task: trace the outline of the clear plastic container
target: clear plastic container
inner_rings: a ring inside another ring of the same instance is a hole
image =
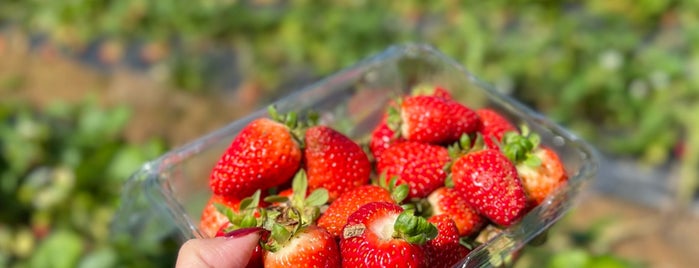
[[[439,85],[449,90],[457,100],[473,108],[489,107],[500,111],[516,124],[527,123],[533,131],[541,135],[543,144],[554,149],[564,162],[570,179],[567,186],[561,189],[528,214],[519,222],[474,250],[457,266],[462,267],[489,267],[510,256],[557,221],[572,207],[581,190],[595,177],[597,166],[596,153],[590,146],[563,128],[511,98],[501,94],[469,72],[455,61],[427,45],[409,44],[389,48],[383,52],[360,62],[329,77],[285,97],[274,103],[280,112],[311,109],[320,112],[322,123],[335,127],[350,137],[361,140],[367,138],[368,134],[379,121],[384,108],[390,99],[408,92],[411,87],[420,84],[430,84]],[[262,109],[145,164],[134,174],[125,187],[120,211],[114,223],[115,232],[135,237],[165,235],[177,228],[183,239],[205,236],[197,228],[200,214],[211,193],[208,187],[209,172],[236,134],[248,123],[258,117],[267,116],[266,110]]]

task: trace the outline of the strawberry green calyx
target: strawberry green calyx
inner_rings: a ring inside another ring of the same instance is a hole
[[[386,174],[382,172],[378,179],[378,185],[383,188],[389,191],[393,200],[398,204],[404,201],[408,195],[410,191],[410,189],[408,185],[404,183],[399,185],[397,184],[398,176],[392,176],[389,181],[386,178]]]
[[[242,200],[241,199],[239,210],[237,213],[230,208],[220,203],[214,203],[214,205],[219,212],[228,218],[231,226],[226,229],[226,231],[230,231],[242,228],[260,227],[264,220],[260,213],[263,210],[259,207],[261,191],[257,190],[253,195]]]
[[[466,134],[461,135],[458,141],[447,147],[448,154],[452,161],[447,162],[443,168],[447,176],[445,180],[445,186],[451,188],[455,187],[454,186],[451,173],[451,169],[454,161],[460,157],[468,153],[482,150],[487,148],[483,136],[479,133],[475,133],[475,141],[470,135]]]
[[[303,140],[304,135],[307,128],[317,125],[319,120],[319,116],[317,112],[313,111],[308,111],[305,115],[305,120],[300,119],[298,114],[296,112],[292,111],[285,114],[280,114],[274,105],[270,105],[267,110],[269,115],[271,119],[275,121],[283,124],[288,127],[290,132],[292,136],[301,149],[305,147]]]
[[[318,188],[307,196],[308,183],[305,171],[300,170],[295,176],[292,182],[293,195],[289,198],[278,196],[270,196],[264,201],[285,202],[284,205],[272,207],[264,211],[265,221],[261,226],[271,232],[269,239],[262,246],[269,251],[275,252],[287,244],[289,240],[304,229],[314,224],[318,217],[320,217],[320,207],[326,204],[328,199],[328,193],[326,189],[322,188]]]
[[[541,164],[541,160],[537,156],[532,153],[539,146],[540,138],[536,133],[532,133],[526,125],[522,125],[521,128],[521,134],[513,131],[504,134],[502,143],[500,146],[502,151],[505,156],[516,164],[523,163],[528,166],[535,167],[539,166]]]
[[[404,210],[398,217],[394,225],[394,232],[393,237],[397,238],[401,238],[409,242],[409,243],[421,245],[436,237],[438,233],[438,231],[435,225],[427,221],[425,218],[413,215],[413,210]]]
[[[401,99],[397,99],[393,105],[388,105],[387,112],[386,123],[390,130],[394,132],[394,139],[401,138],[401,133],[402,121],[401,114],[399,108],[402,101]]]

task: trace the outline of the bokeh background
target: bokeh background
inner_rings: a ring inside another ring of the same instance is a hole
[[[110,240],[110,223],[120,202],[120,187],[142,163],[211,131],[275,99],[394,44],[413,42],[429,43],[496,87],[573,131],[600,149],[602,159],[598,179],[568,216],[550,231],[546,245],[525,249],[517,267],[689,267],[699,262],[699,203],[696,198],[699,181],[699,1],[646,0],[534,1],[406,1],[214,0],[194,1],[98,0],[2,0],[0,8],[0,267],[172,267],[176,256],[178,237]]]

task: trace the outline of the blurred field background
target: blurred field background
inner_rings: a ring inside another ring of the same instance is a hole
[[[699,262],[699,207],[697,200],[699,173],[699,1],[642,0],[540,1],[389,1],[229,0],[182,1],[109,0],[3,0],[0,4],[0,236],[0,267],[173,267],[177,249],[177,237],[144,239],[140,242],[109,239],[109,224],[118,205],[121,186],[142,163],[211,131],[272,100],[397,43],[412,42],[429,43],[467,67],[473,73],[568,128],[598,147],[603,157],[597,182],[569,215],[550,232],[546,245],[525,249],[517,267],[689,267]]]

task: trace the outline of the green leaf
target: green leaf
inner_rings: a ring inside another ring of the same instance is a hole
[[[243,199],[240,203],[239,210],[242,211],[249,209],[257,208],[259,205],[261,190],[260,191],[259,189],[255,191],[252,196]]]
[[[309,207],[310,206],[321,206],[325,204],[328,201],[329,197],[328,192],[327,190],[323,188],[319,188],[312,192],[305,200],[305,206]]]
[[[401,203],[408,195],[410,190],[408,185],[406,184],[401,184],[392,191],[391,194],[392,199],[397,203]]]
[[[406,210],[399,215],[394,225],[394,237],[400,237],[407,240],[411,243],[418,244],[423,244],[427,241],[432,239],[437,236],[438,231],[435,225],[429,222],[423,217],[413,215],[413,210]]]
[[[213,205],[219,213],[220,213],[227,217],[231,223],[237,224],[241,220],[239,215],[229,207],[220,203],[219,203],[214,202]]]
[[[293,192],[292,201],[293,204],[302,205],[304,201],[307,190],[308,185],[307,178],[304,170],[300,169],[297,173],[294,178],[292,182],[292,188]]]
[[[253,214],[248,214],[244,215],[239,225],[237,225],[241,228],[256,227],[258,222],[257,221],[257,220]]]
[[[264,198],[264,201],[268,203],[283,203],[288,201],[289,199],[289,198],[285,196],[276,195],[272,195]]]
[[[85,256],[80,262],[78,268],[106,267],[115,267],[119,256],[113,248],[106,247],[92,251]]]
[[[274,224],[272,225],[272,229],[271,234],[272,238],[278,243],[282,244],[286,242],[290,239],[292,234],[286,228],[279,224]]]
[[[61,229],[57,230],[42,242],[32,256],[30,260],[30,267],[45,267],[66,268],[75,267],[84,248],[82,238],[77,234],[67,230]]]

